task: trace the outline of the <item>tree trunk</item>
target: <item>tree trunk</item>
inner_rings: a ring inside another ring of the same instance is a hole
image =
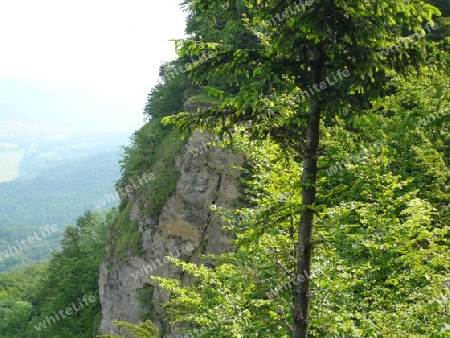
[[[301,274],[305,277],[304,281],[294,286],[293,301],[293,317],[292,338],[305,338],[308,336],[310,289],[310,279],[309,281],[311,263],[312,235],[315,211],[313,210],[316,198],[317,162],[317,154],[319,143],[321,107],[320,106],[320,99],[312,95],[309,99],[309,116],[310,120],[307,127],[306,132],[305,148],[303,154],[302,191],[302,212],[298,230],[297,259],[297,275]],[[316,46],[312,55],[311,78],[314,84],[322,82],[322,66],[319,61],[321,57],[318,46]]]

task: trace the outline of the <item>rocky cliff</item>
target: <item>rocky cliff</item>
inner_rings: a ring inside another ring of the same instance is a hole
[[[175,159],[174,165],[181,175],[171,196],[165,200],[161,212],[156,216],[148,216],[148,196],[144,194],[134,193],[128,195],[131,206],[126,216],[130,223],[137,226],[130,226],[130,232],[138,232],[141,239],[137,247],[117,255],[117,249],[112,240],[108,245],[106,256],[100,268],[100,297],[102,308],[102,319],[100,327],[100,334],[124,334],[112,325],[112,320],[117,319],[134,323],[138,323],[150,318],[159,329],[164,338],[180,337],[168,323],[162,305],[170,299],[170,294],[158,287],[151,277],[156,276],[176,278],[188,284],[191,278],[183,273],[164,257],[171,256],[190,262],[200,262],[199,255],[206,253],[220,253],[231,249],[227,232],[222,229],[223,223],[219,215],[211,210],[211,205],[229,208],[238,207],[240,171],[231,168],[230,164],[242,165],[243,160],[242,156],[230,153],[227,149],[211,147],[207,144],[214,138],[210,134],[195,132],[190,140],[184,144]]]

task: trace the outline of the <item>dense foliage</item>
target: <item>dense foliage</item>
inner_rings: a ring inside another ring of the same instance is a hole
[[[436,30],[448,31],[448,20],[433,21],[440,11],[420,1],[374,2],[308,1],[293,15],[288,1],[211,1],[189,1],[191,37],[179,43],[181,55],[197,56],[211,49],[216,55],[207,62],[192,69],[190,74],[195,83],[205,85],[210,94],[221,99],[219,103],[196,114],[183,113],[167,120],[184,128],[202,127],[212,131],[232,134],[246,156],[253,159],[254,177],[246,194],[256,207],[241,212],[250,216],[237,233],[236,253],[216,257],[218,266],[214,269],[176,262],[180,267],[199,278],[199,283],[189,287],[182,286],[176,281],[157,279],[175,295],[168,308],[175,323],[189,324],[185,330],[192,334],[201,328],[209,335],[223,337],[277,336],[282,337],[331,336],[405,336],[430,334],[448,330],[449,231],[448,224],[448,144],[445,120],[448,109],[448,38]],[[237,35],[246,39],[250,33],[259,38],[243,45],[231,37]],[[214,29],[202,30],[209,24],[224,32],[219,38]],[[441,130],[426,130],[438,119]],[[271,286],[274,291],[265,294],[263,285]],[[249,138],[261,141],[248,147]],[[269,148],[280,145],[271,157]],[[287,158],[283,166],[278,167],[282,157]]]
[[[67,227],[62,242],[62,250],[54,255],[48,264],[37,266],[32,266],[0,274],[0,337],[9,338],[25,338],[57,337],[82,338],[95,337],[99,322],[101,311],[98,297],[98,280],[99,266],[104,254],[107,232],[117,212],[113,210],[103,213],[95,213],[87,212],[79,218],[75,227]]]
[[[61,249],[49,263],[0,274],[0,337],[95,337],[100,313],[97,290],[98,269],[106,243],[119,260],[138,253],[143,241],[136,220],[129,220],[133,206],[142,213],[155,218],[180,179],[174,161],[191,129],[202,128],[218,134],[246,156],[246,166],[242,169],[246,207],[233,211],[210,206],[228,222],[236,251],[208,257],[210,265],[199,265],[172,259],[173,263],[197,279],[192,285],[182,285],[178,280],[154,277],[172,296],[166,307],[170,321],[191,337],[292,337],[415,337],[450,337],[450,121],[449,12],[448,1],[359,1],[320,0],[300,2],[294,16],[291,1],[215,0],[186,0],[188,39],[178,42],[179,59],[160,67],[161,82],[150,92],[144,113],[150,121],[134,134],[121,162],[122,177],[115,187],[122,193],[120,209],[102,213],[85,212],[74,227],[67,227]],[[116,325],[141,338],[159,336],[148,317],[140,325],[115,321]],[[93,300],[81,310],[44,328],[43,324],[60,310],[91,295]],[[311,89],[327,77],[337,81],[321,90]],[[19,237],[10,232],[4,246]],[[187,132],[181,131],[160,121],[173,122]],[[153,179],[141,181],[151,173]],[[131,182],[140,182],[130,190]]]
[[[394,125],[392,117],[384,118],[393,132],[384,134],[386,144],[378,148],[376,153],[369,152],[376,134],[365,135],[370,139],[359,149],[355,147],[355,134],[342,129],[342,122],[331,127],[321,126],[327,133],[325,143],[331,165],[343,158],[346,166],[330,176],[322,169],[320,181],[323,185],[321,202],[328,206],[319,213],[315,235],[313,268],[309,276],[312,282],[311,335],[319,337],[352,336],[425,336],[442,331],[450,324],[448,301],[450,294],[448,283],[450,279],[448,219],[448,209],[441,206],[449,197],[434,201],[408,175],[402,176],[410,165],[403,157],[413,156],[418,163],[419,154],[411,154],[414,143],[404,143],[409,152],[396,151],[395,146],[399,130],[405,120],[400,118]],[[178,265],[198,278],[199,283],[191,287],[182,287],[178,282],[159,279],[164,286],[173,292],[174,296],[168,309],[177,323],[195,323],[187,332],[203,329],[207,336],[228,337],[290,337],[285,321],[290,315],[292,284],[304,281],[309,274],[292,275],[295,241],[293,233],[300,197],[295,187],[299,184],[298,165],[293,160],[284,165],[281,160],[285,154],[272,144],[249,143],[245,138],[234,140],[252,164],[253,179],[249,182],[247,194],[258,207],[239,210],[234,215],[225,210],[221,211],[230,221],[236,234],[237,252],[217,257],[215,269],[177,262]],[[439,161],[425,161],[417,166],[417,181],[428,180],[421,176],[440,166]],[[413,130],[409,134],[422,133],[426,137],[432,137],[432,130]],[[372,124],[374,134],[380,132],[378,121]],[[412,86],[404,88],[404,93],[411,92]],[[436,177],[429,183],[438,182],[442,178]],[[397,165],[399,169],[392,173],[392,168]]]

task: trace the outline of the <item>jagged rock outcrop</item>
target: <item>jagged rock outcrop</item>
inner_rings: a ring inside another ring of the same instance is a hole
[[[130,213],[130,221],[138,220],[139,230],[142,234],[142,246],[139,250],[139,255],[127,253],[124,259],[117,259],[110,244],[107,248],[107,254],[100,268],[100,297],[102,308],[102,318],[99,333],[124,334],[112,325],[112,320],[117,319],[137,323],[149,317],[153,321],[165,338],[181,337],[168,323],[161,305],[170,299],[170,294],[162,289],[152,280],[151,276],[160,276],[180,279],[184,282],[190,282],[190,278],[163,257],[169,256],[176,257],[191,262],[199,262],[199,255],[205,253],[219,253],[231,250],[228,233],[222,229],[223,223],[219,216],[210,209],[211,204],[229,208],[238,207],[240,171],[231,168],[230,164],[242,164],[243,156],[231,153],[225,149],[212,147],[206,144],[214,139],[210,134],[195,132],[176,159],[176,167],[182,172],[174,193],[165,203],[162,212],[157,219],[147,216],[145,210],[146,196],[131,196],[133,207]]]

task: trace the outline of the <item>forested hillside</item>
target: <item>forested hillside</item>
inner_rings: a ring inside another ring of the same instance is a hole
[[[64,231],[64,227],[53,225],[53,229],[48,224],[47,227],[6,226],[0,227],[0,272],[11,270],[20,266],[47,261],[51,258],[51,254],[59,250],[61,245],[60,244]],[[27,240],[32,237],[31,244]]]
[[[99,210],[117,206],[120,202],[120,196],[114,192],[114,183],[120,177],[119,152],[108,152],[90,156],[86,156],[70,160],[61,160],[58,165],[49,166],[46,170],[41,169],[35,177],[0,183],[0,271],[7,271],[22,265],[41,262],[49,260],[52,254],[60,249],[60,243],[66,226],[75,224],[77,218],[86,210]],[[37,238],[36,242],[31,245],[21,242],[30,238]],[[49,233],[46,229],[52,225],[56,230]]]
[[[183,5],[189,14],[185,40],[177,42],[178,59],[160,67],[161,82],[150,92],[144,114],[150,122],[135,132],[121,162],[122,178],[115,187],[120,191],[150,171],[155,178],[121,196],[120,208],[101,213],[85,212],[75,227],[66,228],[61,250],[48,264],[0,274],[0,337],[96,337],[100,316],[98,270],[106,249],[121,263],[133,258],[149,262],[155,258],[140,256],[146,240],[138,220],[130,221],[130,215],[140,210],[157,219],[167,199],[174,193],[180,174],[176,169],[177,155],[192,130],[208,131],[223,145],[245,156],[245,165],[237,169],[242,172],[243,200],[232,210],[210,205],[211,212],[226,220],[235,251],[204,257],[206,264],[196,264],[173,257],[165,258],[196,282],[182,283],[176,279],[153,277],[171,296],[165,306],[164,320],[190,337],[450,337],[450,1],[442,0],[361,1],[315,0],[296,3],[279,0],[186,0]],[[141,323],[115,322],[138,337],[161,337],[151,322],[162,313],[152,313],[151,295],[142,294]],[[131,195],[140,197],[143,205],[133,205]],[[133,283],[131,276],[120,276],[125,283]],[[207,144],[192,156],[213,148]],[[114,273],[114,266],[107,266],[108,273]]]
[[[100,313],[100,308],[98,300],[98,267],[103,256],[106,238],[106,232],[115,215],[115,210],[103,213],[95,213],[87,212],[77,220],[77,224],[66,228],[61,252],[56,253],[48,264],[23,267],[14,271],[0,273],[0,337],[4,338],[19,337],[23,338],[64,337],[95,337]],[[69,307],[70,315],[65,311]]]
[[[115,206],[119,205],[119,199],[114,194],[114,183],[120,176],[120,168],[118,162],[120,158],[120,152],[108,152],[65,161],[41,171],[37,176],[33,178],[0,183],[0,231],[2,226],[15,226],[19,225],[42,226],[56,224],[62,227],[74,223],[77,217],[85,210]],[[107,195],[113,195],[108,201]]]

